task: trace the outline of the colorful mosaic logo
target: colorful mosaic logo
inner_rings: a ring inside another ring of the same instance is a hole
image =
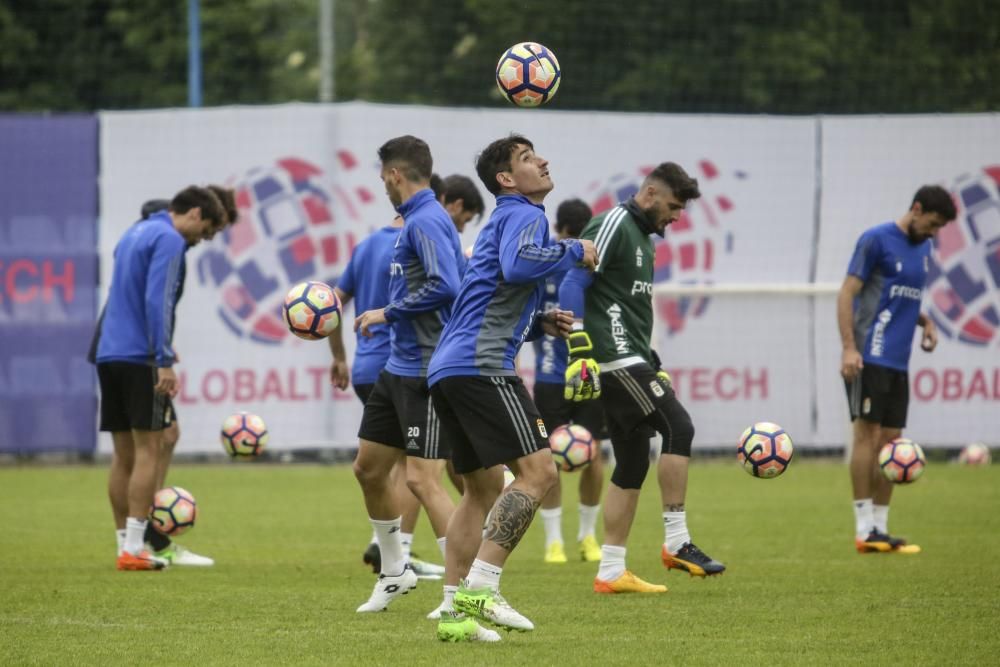
[[[678,220],[668,227],[663,239],[655,238],[654,284],[670,282],[683,285],[710,284],[719,256],[732,253],[734,235],[724,227],[724,218],[733,211],[734,205],[729,196],[720,193],[726,188],[727,178],[746,179],[748,174],[737,170],[729,174],[724,173],[712,162],[706,159],[700,161],[696,172],[691,174],[698,179],[702,197],[691,203]],[[632,173],[615,175],[605,183],[592,184],[587,197],[596,216],[637,193],[643,180],[656,166],[642,166]],[[707,309],[710,298],[703,296],[684,296],[654,295],[654,306],[669,336],[683,331],[687,318],[701,316]]]
[[[956,221],[942,228],[934,242],[936,250],[928,274],[929,313],[944,335],[972,345],[988,346],[1000,343],[1000,165],[994,165],[958,178],[952,190],[958,213]]]
[[[361,184],[349,189],[341,185],[356,176],[358,162],[348,150],[337,153],[338,171],[336,182],[331,182],[318,167],[300,158],[284,158],[269,166],[253,168],[233,180],[241,220],[202,252],[196,261],[200,284],[216,288],[220,295],[219,316],[237,336],[268,344],[278,344],[290,336],[281,314],[285,293],[295,284],[310,279],[335,285],[356,244],[365,233],[360,208],[374,200],[371,192]]]

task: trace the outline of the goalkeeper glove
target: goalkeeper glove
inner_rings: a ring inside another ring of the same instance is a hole
[[[672,387],[672,380],[668,372],[661,367],[661,361],[658,354],[655,350],[650,350],[652,358],[652,364],[656,373],[656,377],[668,387]]]
[[[589,335],[584,331],[573,331],[568,340],[569,351],[571,362],[568,366],[565,375],[564,399],[576,402],[599,398],[601,391],[599,374],[600,370],[599,365],[591,358],[581,357],[582,353],[593,351],[593,347]]]

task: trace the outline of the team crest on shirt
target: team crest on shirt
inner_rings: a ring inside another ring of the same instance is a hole
[[[536,423],[540,434],[544,438],[548,438],[548,436],[544,423],[542,419],[537,419]]]
[[[642,267],[643,263],[643,254],[641,248],[636,248],[636,254],[635,252],[636,260],[636,267]]]
[[[896,265],[896,272],[899,273],[902,271],[902,262],[899,260],[897,260]]]
[[[652,392],[656,397],[660,397],[664,396],[664,390],[659,381],[655,380],[649,383],[649,385]]]
[[[926,274],[929,270],[929,256],[925,255],[923,258],[923,265],[924,271]]]

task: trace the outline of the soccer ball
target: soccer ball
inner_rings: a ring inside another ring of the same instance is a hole
[[[787,468],[793,457],[794,448],[791,438],[779,425],[769,422],[757,422],[743,432],[740,438],[737,449],[737,458],[745,471],[755,477],[769,479],[781,475]]]
[[[285,320],[291,332],[298,337],[307,340],[315,340],[327,337],[340,323],[342,308],[340,301],[331,287],[322,282],[306,281],[296,285],[286,294],[283,310]]]
[[[240,412],[227,417],[222,424],[220,441],[227,453],[234,458],[258,456],[263,450],[269,439],[267,428],[262,418],[256,415],[244,412]]]
[[[192,495],[183,488],[174,486],[161,489],[155,494],[149,516],[149,520],[154,529],[164,535],[171,536],[177,536],[193,528],[197,514],[196,502]]]
[[[561,71],[554,53],[543,45],[533,42],[521,42],[507,49],[499,59],[496,70],[497,85],[506,98],[516,105],[522,107],[537,107],[548,101],[555,95],[561,80]]]
[[[892,482],[902,484],[914,482],[922,476],[926,463],[926,459],[922,448],[916,443],[906,438],[899,437],[890,441],[883,446],[878,456],[878,464],[884,476]]]
[[[575,471],[588,465],[593,458],[595,449],[592,434],[584,427],[577,424],[561,425],[555,429],[549,438],[550,449],[555,462],[560,469],[567,472]]]
[[[989,465],[992,459],[990,450],[988,446],[982,443],[972,443],[962,448],[958,458],[959,463],[966,465]]]

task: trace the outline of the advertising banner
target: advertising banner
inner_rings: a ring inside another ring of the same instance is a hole
[[[97,118],[92,116],[24,116],[0,115],[0,336],[0,452],[22,454],[55,451],[93,452],[96,441],[96,384],[93,368],[85,360],[94,326],[98,275],[97,238]]]

